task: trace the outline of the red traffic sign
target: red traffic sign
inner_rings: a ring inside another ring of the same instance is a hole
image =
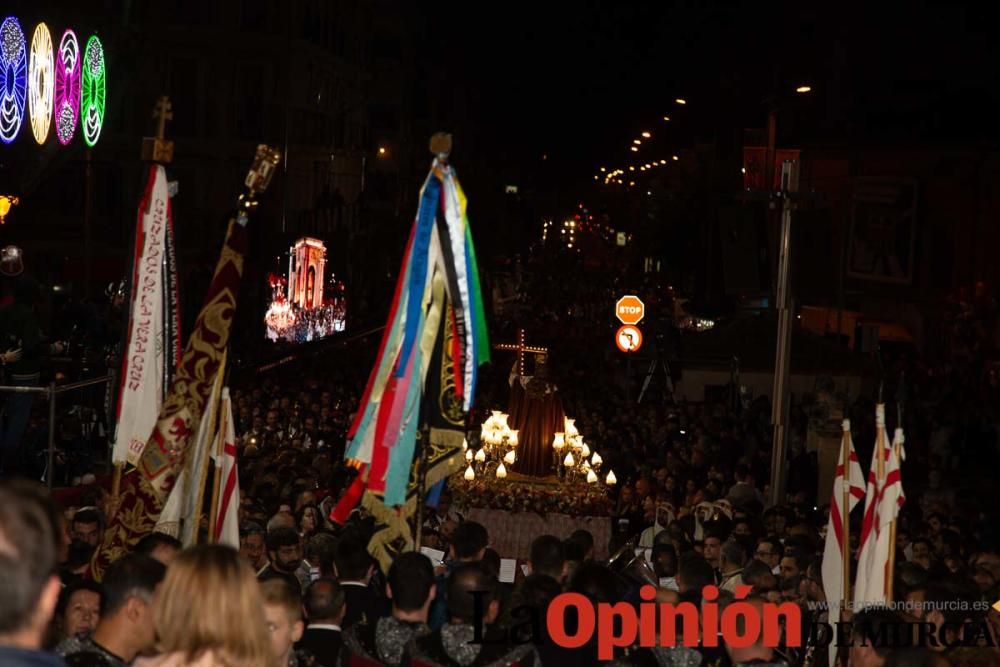
[[[633,325],[623,325],[618,330],[616,334],[616,344],[620,351],[627,353],[636,352],[641,348],[643,339],[642,334],[639,328]]]
[[[631,295],[625,295],[616,302],[615,311],[616,316],[623,324],[630,325],[638,324],[644,318],[644,304],[637,296]]]

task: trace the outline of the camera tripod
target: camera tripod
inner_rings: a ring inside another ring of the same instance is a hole
[[[674,391],[674,387],[668,362],[658,352],[655,358],[651,361],[643,382],[641,390],[637,399],[637,404],[641,404],[643,399],[658,368],[662,368],[665,379],[665,393],[663,399],[667,403],[667,397],[673,395]]]

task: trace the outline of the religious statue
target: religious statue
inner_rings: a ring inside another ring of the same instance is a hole
[[[519,442],[516,461],[512,468],[513,472],[529,476],[546,477],[553,473],[552,444],[554,433],[564,431],[565,415],[557,388],[548,378],[547,359],[548,348],[530,346],[525,343],[525,331],[520,329],[516,344],[499,344],[495,348],[518,352],[510,376],[509,423],[511,428],[519,431]],[[535,358],[534,369],[529,376],[525,362],[525,354],[532,354]]]

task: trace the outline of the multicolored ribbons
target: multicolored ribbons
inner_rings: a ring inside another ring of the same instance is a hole
[[[330,516],[341,524],[358,501],[392,525],[398,538],[409,539],[404,519],[415,509],[418,487],[416,463],[427,461],[422,488],[429,488],[449,474],[460,450],[466,415],[472,404],[479,365],[489,360],[489,345],[477,265],[466,209],[466,199],[451,166],[436,158],[421,191],[419,207],[407,246],[379,352],[350,432],[346,458],[359,468],[359,476]],[[383,514],[389,508],[397,508],[394,518]],[[422,433],[426,425],[429,437],[425,443]]]

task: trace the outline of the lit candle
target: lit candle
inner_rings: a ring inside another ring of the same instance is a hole
[[[606,478],[606,484],[610,486],[616,484],[617,480],[614,474],[613,470],[610,470]]]
[[[560,432],[555,432],[552,445],[555,450],[561,450],[565,445],[565,440],[564,433]]]
[[[474,456],[473,452],[471,449],[467,450],[465,456],[466,460],[471,462],[473,460],[473,456]]]
[[[572,452],[568,452],[563,462],[567,468],[571,468],[575,465],[575,461],[572,455]]]
[[[514,450],[510,450],[504,457],[504,461],[509,465],[514,465],[516,458],[516,454]]]
[[[598,453],[595,452],[591,459],[591,464],[596,467],[601,465],[603,462],[603,460]]]
[[[598,478],[596,474],[593,470],[589,470],[587,474],[587,482],[592,484],[597,482]]]
[[[485,448],[484,448],[477,451],[475,455],[475,461],[480,462],[484,462],[486,459]]]
[[[467,481],[471,481],[475,479],[475,473],[472,466],[470,464],[466,470],[464,474],[464,479]]]
[[[496,473],[496,477],[499,479],[505,479],[507,476],[507,472],[505,467],[503,463],[500,463],[497,468]]]

